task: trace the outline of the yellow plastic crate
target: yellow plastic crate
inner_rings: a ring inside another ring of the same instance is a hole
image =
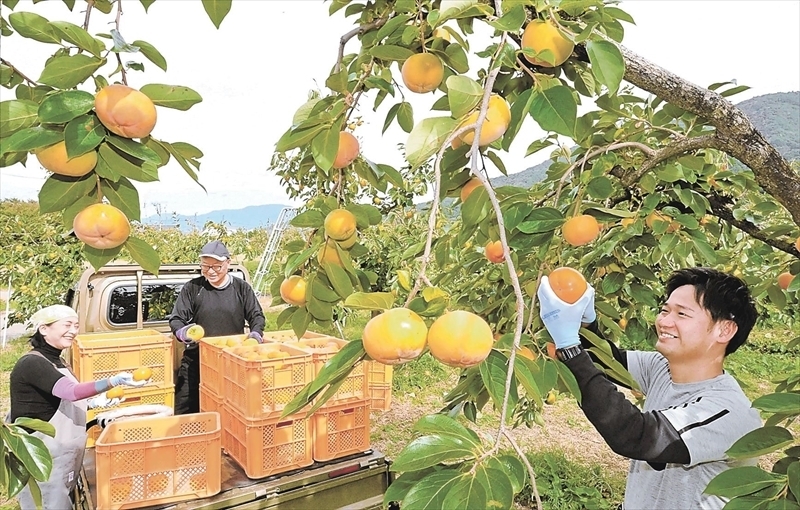
[[[173,386],[160,386],[148,385],[141,388],[125,388],[124,401],[116,406],[107,407],[87,410],[87,422],[95,419],[98,414],[112,410],[140,405],[162,404],[170,407],[174,407],[174,400],[175,394]],[[99,426],[94,426],[87,431],[87,447],[90,448],[95,446],[97,439],[100,435],[102,430]]]
[[[96,446],[97,510],[116,510],[171,503],[216,495],[221,489],[221,432],[220,417],[218,413],[197,413],[177,416],[137,418],[112,422],[99,437]]]
[[[227,347],[230,339],[232,343],[241,344],[247,336],[246,334],[239,334],[237,335],[210,337],[206,337],[200,340],[199,344],[200,376],[201,384],[218,397],[222,395],[224,378],[222,374],[223,367],[222,356],[223,349]]]
[[[393,366],[380,363],[372,360],[363,361],[367,373],[369,398],[372,409],[387,411],[391,408]]]
[[[311,354],[303,350],[276,343],[273,348],[287,353],[288,357],[272,359],[247,359],[235,354],[235,348],[227,348],[223,350],[224,384],[222,395],[227,405],[247,419],[263,419],[280,415],[285,407],[313,378],[313,366]]]
[[[369,394],[370,408],[376,410],[387,411],[391,409],[392,393],[392,385],[384,385],[374,384],[369,387]]]
[[[370,445],[370,406],[368,400],[362,400],[357,402],[318,409],[312,416],[313,426],[313,457],[315,461],[327,461],[368,450]]]
[[[223,416],[223,442],[227,454],[241,466],[249,478],[257,479],[306,467],[313,465],[312,446],[312,427],[311,420],[302,414],[296,414],[283,418],[279,417],[256,420],[249,420],[228,406]]]
[[[339,350],[346,345],[347,341],[337,338],[309,332],[306,333],[317,336],[295,340],[289,340],[278,342],[307,351],[311,354],[314,367],[313,377],[316,378],[327,362],[336,355]],[[335,394],[322,406],[325,407],[336,406],[348,402],[367,399],[369,395],[368,390],[367,376],[365,372],[365,367],[363,363],[358,363],[346,378]]]
[[[157,331],[144,329],[109,333],[85,333],[76,336],[73,349],[72,369],[80,383],[108,378],[122,371],[132,372],[142,367],[149,367],[152,371],[151,383],[159,385],[173,385],[173,342],[172,338]]]
[[[223,399],[215,393],[211,391],[201,383],[199,390],[199,406],[200,412],[215,412],[222,413]]]

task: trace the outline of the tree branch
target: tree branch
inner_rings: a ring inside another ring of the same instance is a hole
[[[795,222],[800,226],[800,175],[793,171],[788,162],[758,131],[742,111],[716,92],[697,86],[658,66],[620,45],[620,49],[626,64],[624,79],[637,87],[652,93],[678,107],[705,118],[716,130],[716,135],[707,139],[713,146],[736,158],[751,169],[759,185],[785,207]]]

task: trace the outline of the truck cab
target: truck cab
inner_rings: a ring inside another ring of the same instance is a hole
[[[369,450],[362,453],[322,463],[318,462],[307,468],[260,479],[249,479],[241,467],[223,452],[222,465],[221,491],[213,496],[145,508],[204,509],[274,509],[279,510],[317,508],[377,509],[382,507],[384,492],[393,479],[389,470],[389,462],[381,452]],[[161,265],[157,276],[134,264],[111,264],[96,270],[88,268],[66,295],[66,304],[78,312],[81,333],[112,332],[147,329],[170,335],[169,316],[179,293],[185,283],[201,274],[198,264]],[[75,500],[75,510],[98,510],[94,448],[87,448],[82,473]],[[230,264],[230,275],[249,281],[251,276],[242,265]],[[182,353],[182,343],[174,341],[173,367],[177,367]]]

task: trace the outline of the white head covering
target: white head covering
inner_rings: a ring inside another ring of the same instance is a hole
[[[42,325],[48,325],[62,319],[71,318],[78,318],[77,312],[70,307],[65,305],[52,305],[39,310],[32,315],[28,322],[37,330]]]

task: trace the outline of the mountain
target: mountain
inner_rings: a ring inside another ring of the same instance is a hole
[[[142,220],[143,224],[178,226],[183,230],[202,229],[207,222],[224,223],[233,228],[248,230],[259,228],[270,228],[276,221],[282,209],[289,206],[278,204],[264,204],[266,205],[250,206],[240,209],[233,209],[215,210],[205,214],[160,216],[156,215],[147,217]]]
[[[800,159],[800,91],[767,94],[743,101],[737,105],[748,117],[754,125],[773,146],[789,160]],[[274,224],[283,205],[269,204],[258,206],[251,206],[241,209],[217,210],[206,214],[190,216],[177,215],[170,218],[169,224],[178,224],[183,228],[202,228],[206,221],[225,222],[234,228],[251,229],[261,227],[268,227]],[[527,188],[543,179],[550,164],[550,159],[522,171],[504,176],[500,176],[490,179],[494,187],[515,186]],[[160,221],[156,215],[144,219],[145,223],[157,225]],[[449,199],[444,205],[450,205],[455,200]],[[417,208],[426,209],[425,204],[419,204]]]

